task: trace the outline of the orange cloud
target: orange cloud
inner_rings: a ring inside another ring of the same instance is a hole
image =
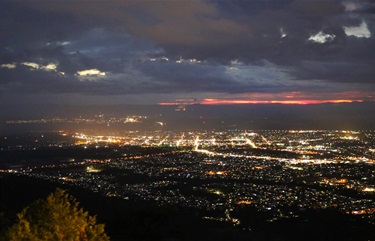
[[[337,104],[344,103],[363,102],[363,100],[337,99],[339,100],[238,100],[218,99],[203,99],[202,101],[198,101],[193,103],[194,104],[211,105],[233,105],[240,104],[238,105],[257,104],[273,104],[294,105],[303,105],[324,104],[328,103]],[[160,102],[159,105],[170,106],[181,105],[181,103],[179,102]]]
[[[316,104],[335,103],[345,103],[360,102],[364,102],[361,100],[343,100],[345,99],[339,100],[233,100],[213,99],[205,99],[200,102],[200,104],[209,105],[218,105],[239,104],[278,104],[299,105]]]

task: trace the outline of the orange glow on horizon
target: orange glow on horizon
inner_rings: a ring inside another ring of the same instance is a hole
[[[237,100],[215,99],[203,99],[202,101],[198,102],[195,103],[197,104],[208,105],[228,105],[239,104],[243,105],[248,104],[275,104],[296,105],[301,105],[322,104],[331,103],[335,104],[344,103],[363,102],[363,100],[351,100],[347,99],[329,100]],[[177,102],[161,102],[157,104],[161,105],[170,106],[179,105],[179,103]]]
[[[317,104],[332,103],[347,103],[358,102],[362,102],[362,100],[310,100],[230,100],[210,99],[205,99],[200,103],[205,105],[226,104],[277,104],[298,105]]]

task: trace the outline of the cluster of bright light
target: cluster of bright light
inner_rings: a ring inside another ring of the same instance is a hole
[[[124,123],[139,123],[143,121],[145,119],[147,119],[147,116],[129,116],[125,119]]]
[[[375,188],[373,187],[367,187],[363,189],[363,192],[375,192]]]
[[[88,166],[86,169],[86,172],[93,173],[97,173],[102,171],[99,169],[97,169],[92,166]]]

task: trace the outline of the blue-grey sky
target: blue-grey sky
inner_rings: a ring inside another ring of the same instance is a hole
[[[37,0],[0,0],[0,105],[15,104],[24,106],[45,103],[68,104],[156,104],[162,102],[167,104],[181,98],[196,98],[202,104],[220,104],[238,103],[247,104],[270,103],[293,104],[313,104],[330,102],[375,101],[375,3],[370,0],[208,0],[115,0],[111,1],[97,0],[55,1]]]

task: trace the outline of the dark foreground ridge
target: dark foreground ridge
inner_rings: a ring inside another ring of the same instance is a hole
[[[169,207],[161,207],[152,202],[132,201],[109,197],[105,197],[77,187],[68,187],[68,192],[73,195],[84,209],[89,211],[90,215],[97,215],[98,222],[106,224],[106,231],[112,240],[132,240],[136,241],[157,240],[220,240],[248,240],[261,241],[266,240],[277,241],[309,240],[313,241],[336,240],[345,241],[360,240],[375,240],[374,226],[362,221],[356,217],[342,214],[334,210],[328,209],[306,210],[300,217],[292,219],[286,219],[270,223],[265,221],[264,214],[250,208],[244,207],[237,215],[246,224],[250,224],[254,229],[244,229],[242,225],[234,227],[229,223],[225,223],[202,219],[203,213],[193,210]],[[28,177],[18,176],[9,176],[0,179],[0,226],[2,232],[15,221],[17,213],[36,199],[44,198],[58,187],[67,188],[66,186]]]

